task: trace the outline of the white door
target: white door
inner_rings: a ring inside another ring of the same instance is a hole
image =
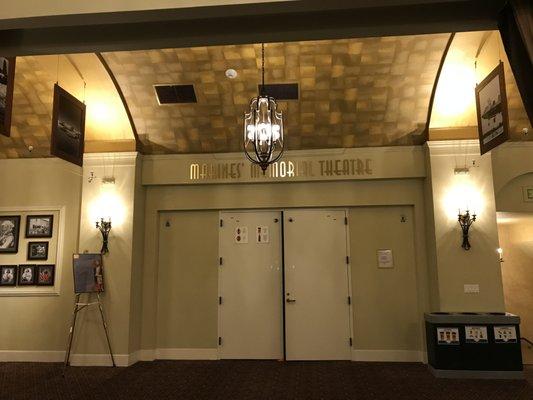
[[[347,256],[347,241],[345,219],[346,215],[345,211],[315,210],[294,210],[284,212],[285,264],[285,314],[286,360],[351,360],[349,288]]]
[[[221,217],[222,221],[219,236],[221,264],[219,270],[219,358],[224,359],[283,359],[282,298],[281,212],[222,212]]]

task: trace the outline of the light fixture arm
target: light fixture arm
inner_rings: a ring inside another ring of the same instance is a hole
[[[107,221],[102,218],[100,219],[101,220],[96,222],[96,228],[98,228],[102,236],[102,247],[100,252],[101,254],[105,254],[109,253],[108,243],[109,235],[110,231],[112,227],[111,222],[111,218]]]
[[[458,217],[458,221],[461,227],[462,231],[462,243],[461,247],[465,250],[470,250],[471,246],[469,240],[469,230],[472,225],[476,220],[476,214],[471,215],[468,209],[463,215],[459,211]]]

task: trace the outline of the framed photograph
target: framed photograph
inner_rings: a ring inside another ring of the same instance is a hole
[[[55,279],[55,265],[36,265],[36,284],[40,286],[53,286]]]
[[[59,85],[55,84],[54,89],[54,96],[51,137],[51,154],[70,162],[82,166],[83,162],[84,144],[85,122],[86,107],[85,104],[63,89]]]
[[[53,233],[53,215],[28,215],[26,219],[26,238],[51,238]]]
[[[15,265],[2,265],[4,266],[0,266],[0,286],[15,286],[17,281],[17,266]]]
[[[500,62],[498,66],[479,84],[475,88],[478,127],[481,155],[486,153],[509,139],[508,113],[503,62]]]
[[[35,271],[35,266],[33,265],[19,265],[18,270],[18,285],[20,286],[35,285],[36,280]]]
[[[48,258],[48,251],[49,243],[47,242],[29,242],[28,245],[28,250],[27,259],[30,260],[47,260]]]
[[[5,253],[18,253],[20,227],[20,216],[0,216],[0,254]]]
[[[74,287],[75,294],[84,293],[102,292],[104,291],[103,270],[103,261],[101,253],[85,253],[83,254],[73,254],[73,261]]]
[[[0,134],[10,137],[12,108],[13,102],[14,82],[16,58],[10,58],[0,57]]]

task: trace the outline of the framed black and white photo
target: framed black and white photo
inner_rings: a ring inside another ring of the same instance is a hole
[[[13,103],[14,81],[16,59],[12,58],[0,57],[0,134],[10,137],[12,107]]]
[[[55,265],[36,265],[36,280],[37,278],[36,284],[40,286],[53,286],[55,278]]]
[[[86,107],[85,104],[63,89],[59,85],[55,84],[54,89],[54,97],[52,123],[51,148],[51,154],[70,162],[82,166],[83,162],[84,144],[85,122]]]
[[[501,61],[498,66],[479,84],[477,85],[475,90],[480,150],[481,154],[486,153],[509,139],[508,114],[504,72],[503,64]]]
[[[26,219],[26,238],[51,238],[53,233],[53,215],[28,215]]]
[[[83,254],[74,254],[73,259],[74,289],[75,293],[85,293],[102,292],[104,291],[103,270],[103,261],[101,253],[85,253]]]
[[[36,280],[35,271],[35,266],[33,265],[19,265],[18,270],[18,285],[20,286],[35,285]]]
[[[0,266],[0,286],[15,286],[17,281],[17,266],[15,265],[2,265],[4,266]]]
[[[28,245],[28,250],[27,259],[30,260],[47,260],[48,258],[48,249],[49,245],[48,242],[29,242]]]
[[[20,216],[0,216],[0,254],[5,253],[17,253],[18,251],[19,240],[20,224]]]

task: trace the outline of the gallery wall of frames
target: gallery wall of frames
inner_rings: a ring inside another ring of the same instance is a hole
[[[28,295],[51,294],[57,293],[58,268],[58,251],[61,210],[40,210],[30,210],[8,211],[4,210],[0,212],[0,296],[7,295]]]

